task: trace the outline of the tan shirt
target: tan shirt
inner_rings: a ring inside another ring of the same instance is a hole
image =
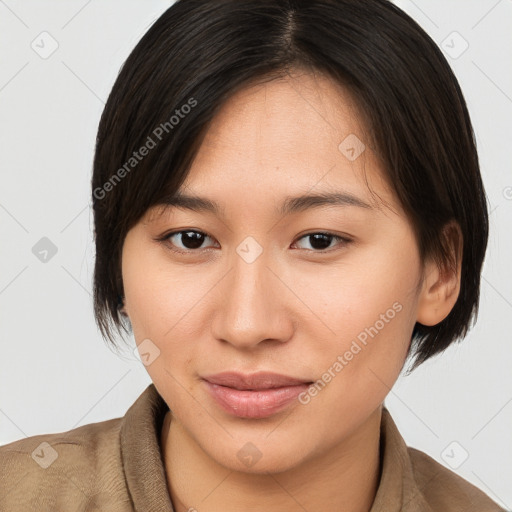
[[[81,426],[67,432],[32,436],[0,447],[0,511],[4,512],[81,512],[92,511],[113,512],[174,512],[169,495],[160,447],[160,435],[165,414],[169,408],[151,383],[129,409],[124,417]],[[421,451],[407,447],[387,409],[383,408],[381,431],[382,474],[373,506],[369,512],[504,512],[501,508],[480,490]]]

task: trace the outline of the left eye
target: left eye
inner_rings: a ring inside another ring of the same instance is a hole
[[[351,241],[347,238],[343,237],[329,233],[310,233],[299,238],[299,240],[309,240],[310,244],[315,252],[320,252],[324,250],[328,249],[332,241],[337,241],[343,244],[347,244]]]
[[[164,235],[159,240],[166,243],[173,251],[181,253],[193,253],[205,248],[201,247],[206,239],[214,239],[204,232],[193,230],[180,230]],[[310,248],[306,247],[301,247],[314,252],[322,252],[330,248],[333,241],[339,242],[339,245],[347,245],[352,241],[348,238],[330,233],[318,232],[304,235],[297,240],[296,244],[302,240],[309,240]],[[181,246],[177,245],[180,242]]]

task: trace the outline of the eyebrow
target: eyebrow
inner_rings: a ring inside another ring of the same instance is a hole
[[[326,206],[353,206],[371,210],[373,207],[356,196],[346,192],[321,192],[323,193],[307,194],[291,197],[287,197],[280,207],[277,211],[279,215],[283,216],[313,208],[318,208]],[[197,212],[211,213],[218,216],[222,214],[224,210],[217,202],[204,197],[193,195],[189,195],[177,192],[172,196],[164,199],[159,203],[166,207],[173,207],[191,210]]]

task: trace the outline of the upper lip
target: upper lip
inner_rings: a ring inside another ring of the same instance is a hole
[[[237,372],[224,372],[207,376],[202,378],[211,383],[242,390],[252,390],[276,388],[285,386],[300,385],[312,382],[309,381],[271,372],[261,372],[250,374],[244,374]]]

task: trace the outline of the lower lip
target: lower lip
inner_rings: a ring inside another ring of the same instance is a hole
[[[303,392],[307,390],[310,384],[295,385],[269,389],[255,390],[239,390],[232,388],[211,383],[205,380],[205,383],[210,394],[216,401],[219,406],[225,411],[238,417],[247,418],[266,418],[282,410],[293,402]]]

